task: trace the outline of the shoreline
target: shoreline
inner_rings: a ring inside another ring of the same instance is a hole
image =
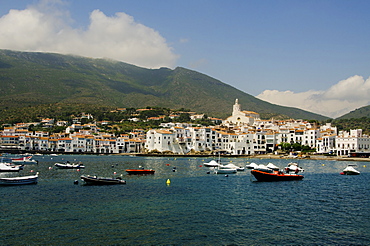
[[[191,157],[214,158],[218,158],[218,156],[213,154],[159,154],[137,153],[102,153],[66,152],[60,152],[38,151],[34,151],[4,150],[0,150],[0,156],[5,153],[14,154],[27,154],[25,153],[48,155],[52,154],[65,155],[108,155],[124,156],[161,157]],[[305,157],[287,156],[283,155],[267,154],[260,154],[258,155],[220,155],[220,157],[225,158],[235,158],[258,159],[276,159],[299,160],[318,160],[341,161],[355,161],[370,162],[370,158],[352,157],[331,156],[317,155],[308,155]]]

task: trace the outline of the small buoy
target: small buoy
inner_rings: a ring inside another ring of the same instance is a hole
[[[111,165],[112,169],[114,166],[115,165]]]
[[[363,165],[363,167],[366,167],[366,165]]]
[[[53,168],[51,167],[49,167],[49,170]]]
[[[76,180],[75,179],[74,184],[78,184],[79,182],[80,181]]]
[[[166,164],[166,166],[170,166],[170,164]]]
[[[78,172],[81,170],[79,169],[75,170]]]
[[[199,167],[202,167],[202,165],[199,165]]]
[[[207,174],[210,174],[210,171],[207,171]]]
[[[226,177],[228,177],[227,173],[225,176]]]
[[[322,166],[325,166],[325,164],[322,164]]]
[[[34,170],[30,170],[30,172],[34,172]]]
[[[176,172],[176,169],[173,169],[173,172]]]
[[[169,185],[170,185],[171,182],[170,179],[167,179],[166,184]]]
[[[113,173],[116,174],[116,172]]]

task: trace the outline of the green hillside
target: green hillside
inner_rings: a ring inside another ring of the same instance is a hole
[[[85,107],[116,107],[139,108],[149,106],[164,107],[174,109],[185,108],[211,116],[224,118],[230,115],[236,98],[238,98],[243,110],[259,112],[263,118],[278,117],[320,120],[329,119],[327,117],[294,108],[279,106],[265,102],[220,81],[198,72],[179,67],[173,70],[168,68],[154,69],[147,69],[121,62],[103,59],[95,59],[66,55],[31,52],[20,52],[5,50],[0,50],[0,109],[2,115],[17,108],[19,112],[29,109],[36,108],[40,105],[78,105],[82,112]]]
[[[360,118],[364,118],[362,117],[370,118],[370,104],[369,106],[365,106],[352,111],[342,116],[337,118],[338,119],[348,119],[355,118],[353,119]]]

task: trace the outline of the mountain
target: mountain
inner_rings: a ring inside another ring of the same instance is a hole
[[[353,119],[366,117],[364,118],[370,118],[370,105],[366,106],[365,106],[352,111],[342,116],[337,118],[338,119]]]
[[[166,68],[154,69],[148,69],[139,67],[122,62],[104,59],[94,59],[69,55],[33,52],[21,52],[6,50],[0,50],[0,110],[29,107],[48,104],[67,104],[90,105],[113,107],[139,108],[153,106],[175,109],[184,108],[211,116],[224,118],[230,115],[236,98],[238,98],[243,110],[259,112],[262,118],[279,117],[302,119],[324,120],[329,118],[296,108],[279,106],[260,100],[227,84],[201,73],[180,67],[173,69]]]

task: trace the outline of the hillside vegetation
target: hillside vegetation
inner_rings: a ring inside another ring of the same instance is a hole
[[[265,102],[211,77],[198,72],[179,67],[172,69],[165,68],[157,69],[147,69],[121,62],[103,59],[93,59],[81,57],[47,53],[27,52],[20,52],[5,50],[0,50],[0,115],[2,122],[7,118],[21,118],[26,115],[39,116],[45,116],[45,112],[55,111],[63,114],[62,108],[69,107],[72,112],[76,110],[83,112],[95,108],[109,108],[124,107],[128,108],[161,107],[174,109],[181,108],[187,108],[198,113],[204,113],[210,116],[224,118],[230,115],[236,98],[238,98],[243,110],[259,112],[262,118],[288,118],[322,120],[329,119],[327,117],[295,108],[279,106]]]
[[[352,111],[347,114],[344,115],[340,117],[337,118],[340,119],[348,119],[365,118],[370,118],[370,104],[369,106],[365,106]]]

